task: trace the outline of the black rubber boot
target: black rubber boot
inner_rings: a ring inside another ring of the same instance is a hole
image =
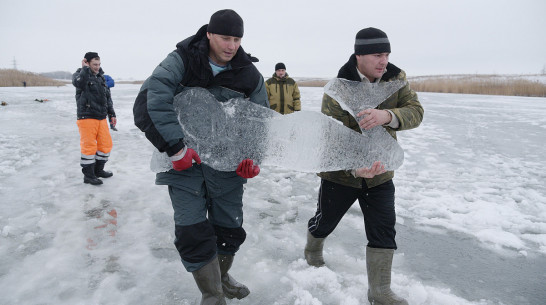
[[[82,172],[84,175],[84,183],[88,184],[97,185],[103,184],[103,182],[95,176],[95,165],[94,163],[92,164],[86,165],[82,167]]]
[[[109,171],[104,171],[104,167],[106,162],[105,160],[97,160],[95,165],[94,172],[96,177],[103,178],[108,178],[113,176],[113,173]]]

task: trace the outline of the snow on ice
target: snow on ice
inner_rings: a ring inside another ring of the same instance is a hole
[[[0,304],[194,304],[201,297],[190,273],[185,272],[173,244],[174,232],[171,204],[165,187],[154,185],[154,173],[148,169],[153,147],[133,124],[132,104],[140,86],[119,84],[112,90],[118,121],[118,132],[113,132],[114,146],[108,168],[115,174],[99,187],[83,184],[79,163],[79,142],[73,86],[55,87],[0,88],[0,99],[9,104],[0,108]],[[420,128],[399,133],[399,143],[405,151],[405,162],[396,172],[398,249],[395,253],[392,287],[412,304],[540,304],[546,297],[544,290],[546,263],[546,99],[536,98],[419,93],[426,114]],[[228,304],[304,305],[338,304],[349,305],[366,304],[365,238],[362,216],[357,204],[353,206],[325,244],[326,268],[308,267],[303,258],[306,224],[315,211],[319,179],[315,174],[262,165],[261,174],[247,183],[244,200],[246,240],[236,257],[232,275],[250,287],[252,293],[244,300],[231,300]],[[303,110],[319,112],[323,88],[301,88]],[[34,99],[49,99],[40,104]]]

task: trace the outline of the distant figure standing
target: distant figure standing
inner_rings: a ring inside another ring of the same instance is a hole
[[[266,82],[266,90],[270,104],[270,108],[282,114],[288,114],[301,110],[300,91],[294,79],[290,78],[286,72],[286,68],[284,63],[277,63],[275,67],[275,73]]]
[[[108,75],[104,74],[105,81],[108,89],[110,93],[110,97],[111,95],[110,88],[114,87],[115,86],[115,82],[113,78],[112,78]],[[117,131],[117,130],[109,115],[108,119],[109,117],[110,128],[115,131]]]
[[[95,185],[99,185],[103,183],[99,178],[107,178],[113,176],[112,172],[104,171],[105,162],[107,162],[113,145],[111,136],[109,132],[106,116],[109,116],[115,126],[117,121],[112,102],[109,89],[106,84],[103,71],[100,66],[101,65],[100,58],[96,52],[87,52],[82,62],[82,68],[80,68],[72,75],[72,82],[76,89],[77,113],[77,123],[80,135],[81,157],[80,162],[84,176],[84,183],[89,183]]]
[[[26,81],[24,81],[22,82],[24,87],[28,86],[27,85]]]
[[[113,78],[111,78],[111,76],[104,74],[105,81],[108,88],[111,88],[115,86],[115,82]]]

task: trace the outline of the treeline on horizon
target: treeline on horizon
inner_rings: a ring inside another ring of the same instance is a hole
[[[446,75],[442,76],[433,76],[409,77],[409,82],[412,89],[418,92],[426,92],[447,93],[470,94],[497,95],[539,97],[546,97],[546,84],[516,76],[504,77],[501,75],[457,75],[455,76]],[[62,75],[63,77],[58,79],[66,79],[67,72],[55,72],[38,74],[31,72],[23,71],[12,69],[0,69],[0,87],[22,87],[25,81],[27,86],[63,86],[68,82],[59,80],[55,77]],[[302,79],[297,81],[298,86],[303,87],[322,87],[330,80],[324,79]],[[141,84],[143,81],[119,81],[120,84]],[[56,78],[46,77],[51,75]]]

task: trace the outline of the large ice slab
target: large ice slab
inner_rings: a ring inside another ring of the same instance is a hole
[[[174,104],[187,146],[196,150],[204,163],[220,171],[233,171],[243,159],[249,158],[261,165],[268,165],[282,167],[304,172],[317,172],[370,167],[374,161],[382,161],[388,170],[397,168],[403,163],[403,151],[388,133],[374,132],[367,134],[361,134],[346,127],[330,117],[318,112],[302,111],[287,115],[282,115],[268,108],[260,106],[242,98],[231,99],[226,102],[219,102],[208,90],[201,88],[188,88],[175,97]],[[153,156],[151,166],[153,171],[159,172],[171,169],[171,164],[166,154],[155,151]]]

